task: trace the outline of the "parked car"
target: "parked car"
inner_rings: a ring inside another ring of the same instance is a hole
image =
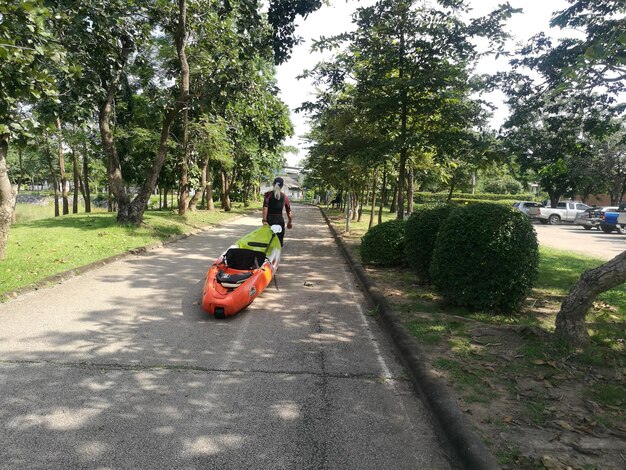
[[[600,231],[600,224],[603,219],[604,213],[613,211],[614,212],[618,210],[618,206],[608,206],[606,207],[592,207],[588,209],[583,212],[577,214],[573,224],[580,225],[585,229],[590,230],[596,226]]]
[[[518,201],[513,204],[513,207],[528,216],[529,216],[529,208],[532,207],[543,207],[540,203],[536,202],[528,201]]]
[[[539,221],[544,224],[558,224],[564,221],[570,222],[574,221],[578,213],[583,212],[590,207],[581,202],[569,201],[558,202],[558,203],[556,208],[552,208],[548,205],[540,207],[530,207],[528,213],[531,218]]]
[[[608,233],[615,231],[621,234],[626,234],[626,204],[620,204],[616,211],[608,211],[603,214],[603,219],[600,223],[600,228],[603,232]]]

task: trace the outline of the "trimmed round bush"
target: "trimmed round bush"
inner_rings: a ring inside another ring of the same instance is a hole
[[[453,206],[449,205],[438,205],[434,206],[426,206],[419,209],[410,216],[406,222],[405,232],[405,255],[408,264],[421,279],[428,280],[432,256],[436,238],[440,228],[443,223],[447,218],[452,210]]]
[[[430,274],[434,287],[450,303],[476,309],[490,310],[508,313],[516,309],[527,296],[536,278],[539,258],[536,235],[528,218],[522,213],[511,208],[495,204],[475,204],[455,208],[440,228],[435,244],[431,265]]]
[[[374,264],[382,266],[398,266],[404,264],[404,250],[405,220],[391,220],[375,226],[369,229],[367,233],[361,239],[360,251],[361,259],[364,264]]]

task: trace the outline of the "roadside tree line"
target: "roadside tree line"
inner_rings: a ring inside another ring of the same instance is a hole
[[[311,119],[310,152],[307,162],[308,186],[341,189],[350,194],[355,217],[365,195],[370,194],[373,221],[377,193],[380,197],[379,214],[392,184],[395,204],[391,204],[399,220],[412,212],[413,190],[445,185],[451,195],[461,179],[469,180],[470,174],[496,166],[505,166],[510,174],[521,180],[537,179],[555,205],[562,195],[578,194],[583,196],[606,191],[614,202],[623,197],[625,190],[626,127],[623,115],[625,105],[619,101],[626,80],[626,7],[621,0],[569,0],[568,9],[554,13],[550,26],[578,31],[579,35],[553,43],[542,33],[532,38],[510,57],[511,70],[487,76],[474,74],[478,60],[488,54],[506,54],[505,20],[519,12],[506,3],[482,18],[469,19],[468,1],[419,2],[414,0],[383,0],[370,7],[359,9],[354,17],[356,31],[318,40],[316,48],[334,50],[334,56],[306,72],[320,88],[315,99],[301,106]],[[626,252],[604,265],[585,273],[563,304],[556,325],[556,335],[575,343],[584,343],[588,336],[583,319],[596,295],[626,281]],[[489,109],[480,94],[500,88],[506,95],[510,113],[501,130],[491,130],[488,125]]]
[[[203,194],[210,206],[215,182],[223,209],[228,211],[233,190],[247,203],[262,176],[281,164],[285,150],[281,142],[293,132],[286,105],[278,97],[274,66],[286,60],[295,41],[293,21],[320,7],[319,0],[273,0],[265,10],[256,0],[139,0],[80,1],[11,0],[0,5],[0,219],[0,259],[4,253],[17,192],[31,176],[44,172],[55,192],[55,214],[69,214],[68,180],[74,188],[73,212],[77,211],[79,192],[88,211],[95,180],[99,187],[106,185],[119,223],[139,224],[156,185],[176,192],[180,215],[195,208]],[[13,159],[10,174],[6,159]]]
[[[450,199],[456,190],[473,190],[472,180],[493,180],[495,192],[524,192],[530,182],[538,182],[554,204],[563,196],[588,198],[593,194],[608,194],[614,204],[626,195],[626,126],[623,102],[618,101],[624,85],[620,72],[623,60],[624,39],[620,32],[624,22],[624,3],[613,0],[597,2],[571,0],[571,8],[553,15],[552,26],[582,30],[587,37],[552,43],[543,33],[509,53],[506,21],[520,11],[505,4],[484,17],[470,18],[467,1],[423,3],[412,0],[388,1],[358,10],[354,18],[355,31],[317,41],[316,49],[334,51],[333,57],[304,72],[314,80],[319,90],[314,100],[303,104],[301,110],[307,112],[313,126],[308,138],[312,147],[306,165],[308,187],[333,188],[350,194],[355,216],[373,187],[380,203],[388,201],[399,219],[411,212],[414,191],[448,191]],[[489,122],[492,110],[484,95],[495,90],[504,92],[510,113],[500,129],[490,129]],[[475,73],[478,61],[488,56],[509,56],[512,70],[488,75]]]

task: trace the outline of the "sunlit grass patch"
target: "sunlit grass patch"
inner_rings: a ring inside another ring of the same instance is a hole
[[[433,361],[433,365],[435,368],[445,372],[451,379],[453,386],[460,391],[464,398],[468,402],[473,402],[488,403],[497,396],[497,392],[489,388],[482,377],[484,374],[469,368],[469,366],[461,361],[445,358],[439,358]]]
[[[248,208],[237,205],[229,213],[220,210],[210,211],[199,211],[183,216],[171,211],[147,211],[140,226],[117,224],[115,213],[103,212],[72,214],[59,217],[40,218],[11,226],[5,259],[0,260],[0,294],[5,294],[15,290],[38,282],[47,277],[144,246],[164,241],[171,237],[188,233],[194,228],[208,226],[260,208],[260,203]]]
[[[444,339],[444,335],[446,331],[445,325],[436,321],[408,321],[405,325],[412,334],[422,342],[426,344],[431,344],[438,343]]]
[[[581,274],[585,271],[603,265],[605,261],[556,249],[540,247],[540,258],[539,275],[535,286],[542,291],[544,295],[565,296],[579,279]],[[600,295],[598,299],[616,307],[622,321],[626,319],[626,286],[622,285]]]

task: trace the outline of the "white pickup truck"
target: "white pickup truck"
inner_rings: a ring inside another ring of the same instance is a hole
[[[544,224],[558,224],[564,221],[573,222],[577,214],[582,212],[589,208],[585,203],[568,201],[566,202],[558,202],[557,207],[552,209],[550,206],[530,207],[528,212],[529,218],[538,220]]]

